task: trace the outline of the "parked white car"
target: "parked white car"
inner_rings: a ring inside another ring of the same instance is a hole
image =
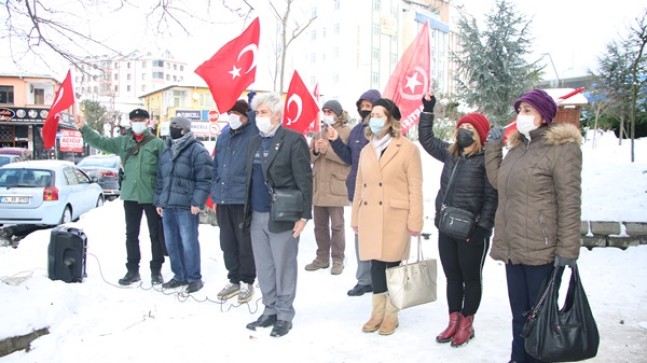
[[[102,206],[104,202],[103,190],[95,178],[91,178],[79,168],[70,162],[57,160],[35,160],[8,164],[0,168],[0,224],[35,224],[56,225],[76,220],[84,213],[94,208]]]

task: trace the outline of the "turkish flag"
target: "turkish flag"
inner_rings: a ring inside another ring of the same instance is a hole
[[[430,47],[428,23],[425,23],[413,42],[407,48],[391,76],[383,93],[383,97],[391,99],[398,107],[402,116],[401,120],[401,130],[404,135],[414,125],[419,121],[419,116],[422,111],[422,97],[430,90],[431,82]]]
[[[73,106],[75,102],[75,97],[72,83],[71,70],[69,70],[63,82],[57,91],[52,105],[50,108],[49,112],[42,129],[42,133],[44,149],[50,149],[55,145],[56,135],[58,129],[59,119],[59,113]]]
[[[298,132],[303,133],[307,132],[308,128],[313,121],[317,119],[319,107],[314,97],[307,88],[296,70],[295,69],[286,96],[286,101],[284,109],[284,114],[283,125]]]
[[[195,73],[205,80],[216,104],[216,108],[220,114],[229,111],[246,88],[255,81],[256,69],[256,59],[259,45],[260,27],[258,16],[243,32],[240,36],[228,42],[209,59],[195,69]]]

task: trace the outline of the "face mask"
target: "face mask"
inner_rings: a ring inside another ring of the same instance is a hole
[[[369,122],[369,126],[373,134],[377,134],[383,129],[385,124],[385,120],[380,118],[371,118]]]
[[[268,116],[259,116],[257,117],[256,118],[256,124],[259,130],[262,134],[266,135],[273,129],[274,125],[273,125],[270,117]]]
[[[146,130],[147,126],[146,127],[146,122],[132,122],[131,127],[132,130],[135,134],[140,135]]]
[[[242,124],[242,122],[239,115],[233,113],[228,115],[228,122],[231,129],[235,130],[239,128]]]
[[[516,119],[516,124],[517,130],[529,140],[531,139],[530,132],[538,128],[534,124],[535,117],[530,115],[518,115]]]
[[[182,137],[183,135],[183,129],[181,128],[174,127],[170,127],[170,137],[174,140],[176,140]]]
[[[473,138],[473,132],[470,130],[463,128],[459,128],[457,133],[456,140],[459,147],[464,148],[468,147],[474,143],[475,141]]]
[[[333,115],[323,115],[323,121],[328,125],[333,125],[335,124],[335,120]]]
[[[371,111],[369,110],[360,110],[359,113],[361,120],[363,120],[367,118],[370,114]]]

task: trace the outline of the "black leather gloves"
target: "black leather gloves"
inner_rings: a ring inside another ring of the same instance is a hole
[[[554,265],[556,267],[560,266],[562,267],[567,266],[571,266],[572,267],[576,265],[576,259],[572,259],[564,258],[558,255],[555,256]]]

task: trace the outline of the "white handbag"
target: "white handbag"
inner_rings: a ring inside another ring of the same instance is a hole
[[[402,309],[435,301],[437,298],[437,263],[436,259],[424,259],[422,251],[422,245],[420,235],[417,238],[417,257],[415,262],[409,262],[408,260],[402,261],[400,265],[386,269],[386,274],[387,286],[390,300],[397,308]]]

